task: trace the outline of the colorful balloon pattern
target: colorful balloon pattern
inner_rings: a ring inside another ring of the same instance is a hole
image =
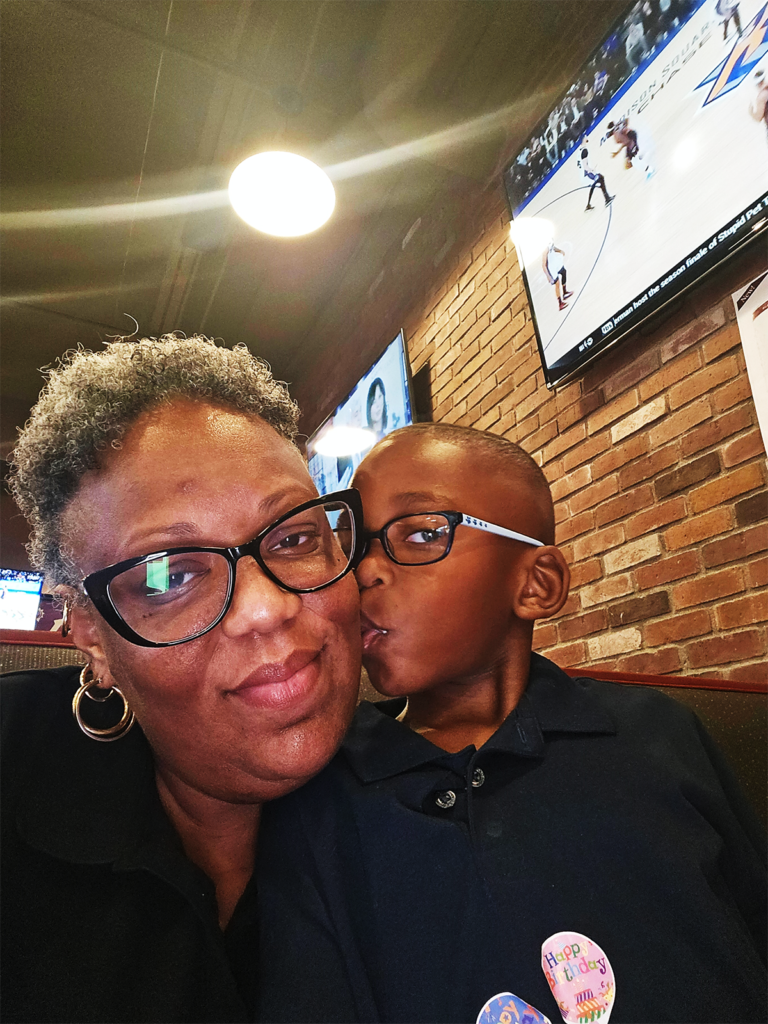
[[[504,992],[496,995],[485,1004],[478,1017],[476,1024],[551,1024],[548,1018],[538,1010],[512,993]]]
[[[616,990],[615,978],[609,960],[598,944],[584,935],[571,931],[554,933],[542,944],[542,968],[564,1021],[568,1024],[591,1024],[595,1021],[607,1024],[613,1007]]]

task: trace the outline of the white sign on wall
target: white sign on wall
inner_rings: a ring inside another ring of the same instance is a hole
[[[737,319],[749,377],[764,445],[768,448],[768,271],[732,295],[736,309]]]

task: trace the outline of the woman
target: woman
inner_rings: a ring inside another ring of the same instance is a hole
[[[376,435],[376,439],[380,440],[386,432],[388,421],[388,414],[385,391],[383,381],[377,377],[370,385],[367,398],[367,418],[368,426]]]
[[[319,499],[294,441],[297,411],[286,390],[244,347],[223,350],[205,338],[167,338],[115,343],[99,354],[79,352],[52,375],[14,451],[13,491],[32,528],[30,555],[65,600],[65,618],[88,668],[25,673],[4,679],[3,1019],[7,1021],[244,1021],[252,1019],[257,993],[253,871],[261,804],[299,786],[322,768],[335,752],[353,711],[359,680],[359,610],[352,568],[362,516],[356,491]]]

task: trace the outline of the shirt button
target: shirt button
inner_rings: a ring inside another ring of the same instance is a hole
[[[437,794],[435,801],[436,805],[442,809],[448,809],[454,806],[456,799],[456,795],[454,791],[448,790]]]
[[[471,782],[472,787],[477,788],[481,787],[484,783],[486,778],[485,774],[481,768],[477,767],[473,770]]]

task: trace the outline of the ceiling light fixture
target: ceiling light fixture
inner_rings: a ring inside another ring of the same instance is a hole
[[[357,454],[370,448],[375,444],[377,437],[373,431],[359,427],[340,425],[332,428],[316,441],[314,447],[319,454],[332,457],[340,457]]]
[[[310,233],[325,224],[335,208],[335,191],[328,175],[318,166],[306,158],[286,152],[265,152],[246,159],[236,167],[229,181],[229,199],[236,213],[249,225],[265,233],[282,237],[294,237]]]

